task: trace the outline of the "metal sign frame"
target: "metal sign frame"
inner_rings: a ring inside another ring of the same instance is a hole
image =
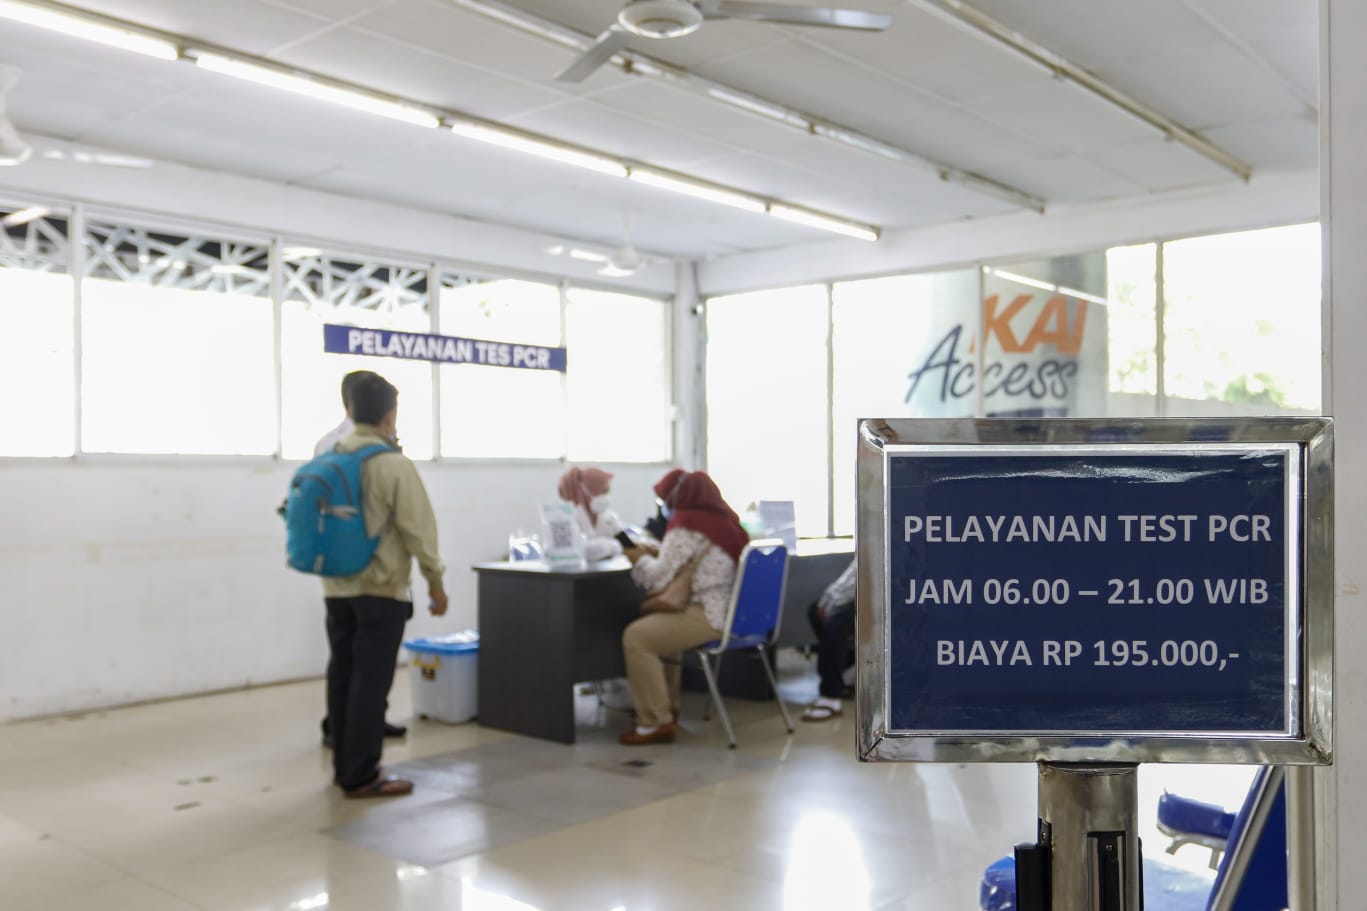
[[[866,761],[1183,762],[1329,764],[1332,753],[1333,557],[1333,422],[1326,418],[1240,418],[1109,420],[1043,419],[867,419],[859,423],[858,478],[858,681],[856,711],[859,758]],[[891,723],[889,588],[889,456],[912,451],[983,455],[1182,454],[1264,452],[1270,450],[1288,452],[1287,504],[1289,525],[1286,530],[1287,728],[1281,732],[1208,732],[1043,730],[1024,732],[897,730]]]

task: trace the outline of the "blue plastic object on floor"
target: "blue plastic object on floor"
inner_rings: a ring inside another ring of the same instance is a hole
[[[1234,820],[1229,836],[1229,846],[1214,877],[1190,872],[1159,859],[1145,858],[1143,863],[1145,911],[1206,911],[1213,896],[1228,876],[1231,858],[1235,852],[1251,853],[1243,878],[1238,884],[1231,908],[1235,911],[1280,911],[1288,906],[1286,815],[1285,789],[1281,770],[1263,766],[1256,775],[1245,800]],[[984,911],[1016,911],[1015,857],[1005,857],[989,866],[984,874],[980,888],[980,908]],[[1266,811],[1266,819],[1260,831],[1253,826],[1259,805]]]
[[[1201,835],[1221,839],[1228,839],[1235,819],[1235,813],[1225,811],[1223,807],[1164,792],[1158,803],[1158,822],[1160,826],[1177,832]]]
[[[1192,872],[1158,859],[1146,859],[1144,863],[1144,906],[1151,911],[1205,911],[1214,877]],[[980,888],[980,908],[984,911],[1016,911],[1015,857],[1007,856],[991,864],[984,873]]]

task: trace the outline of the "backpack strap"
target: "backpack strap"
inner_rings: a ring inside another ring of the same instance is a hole
[[[398,451],[397,448],[388,444],[376,443],[357,450],[350,454],[358,456],[362,463],[377,455],[390,451]]]

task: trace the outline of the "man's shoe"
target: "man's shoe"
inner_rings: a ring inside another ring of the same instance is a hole
[[[672,722],[658,726],[655,730],[648,733],[640,733],[634,728],[619,736],[619,743],[625,745],[644,745],[658,743],[671,743],[675,740],[677,728]]]

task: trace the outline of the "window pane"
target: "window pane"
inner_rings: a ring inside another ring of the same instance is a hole
[[[73,304],[73,285],[67,273],[67,223],[61,218],[39,217],[0,229],[0,321],[7,337],[21,341],[8,347],[0,362],[0,380],[7,389],[25,389],[25,395],[12,397],[8,403],[5,434],[0,435],[0,456],[70,456],[74,453],[75,387]],[[0,211],[0,216],[10,216],[8,209]]]
[[[668,308],[662,301],[572,288],[567,296],[566,331],[568,354],[567,394],[569,413],[569,459],[576,461],[656,462],[669,460],[672,450],[672,408],[669,373]]]
[[[834,494],[834,533],[841,536],[855,533],[855,464],[857,448],[856,423],[862,417],[972,417],[977,402],[970,377],[961,382],[963,366],[977,361],[969,349],[977,332],[977,269],[839,283],[834,286],[833,334]]]
[[[1165,382],[1168,414],[1186,416],[1244,414],[1317,413],[1320,406],[1320,231],[1317,223],[1272,229],[1211,236],[1166,243],[1164,249],[1165,347]]]
[[[406,454],[413,459],[430,459],[434,453],[432,366],[427,362],[386,357],[325,353],[323,325],[330,324],[423,333],[431,332],[427,286],[427,270],[382,263],[335,258],[311,249],[284,247],[285,299],[282,309],[282,455],[288,459],[310,459],[317,441],[345,416],[339,390],[342,377],[353,370],[370,370],[382,375],[399,389],[398,436]]]
[[[808,286],[715,298],[707,302],[707,399],[708,469],[732,507],[743,513],[748,503],[761,499],[794,500],[799,536],[825,536],[828,531],[828,456],[829,425],[827,389],[828,302],[825,286]]]
[[[1109,395],[1106,258],[1102,251],[1036,261],[1005,264],[984,269],[982,395],[984,416],[1098,417],[1106,415]]]
[[[1106,254],[1108,354],[1110,375],[1108,416],[1150,417],[1157,414],[1156,303],[1156,243],[1109,249]]]
[[[441,366],[442,455],[470,457],[562,458],[566,450],[563,377],[559,372],[464,364]],[[558,347],[561,343],[561,301],[557,286],[516,280],[470,281],[453,277],[444,280],[440,301],[441,334],[490,341]]]
[[[91,224],[86,232],[87,272],[82,288],[82,442],[86,451],[161,454],[271,454],[276,450],[273,325],[265,246],[177,236],[130,227]]]

